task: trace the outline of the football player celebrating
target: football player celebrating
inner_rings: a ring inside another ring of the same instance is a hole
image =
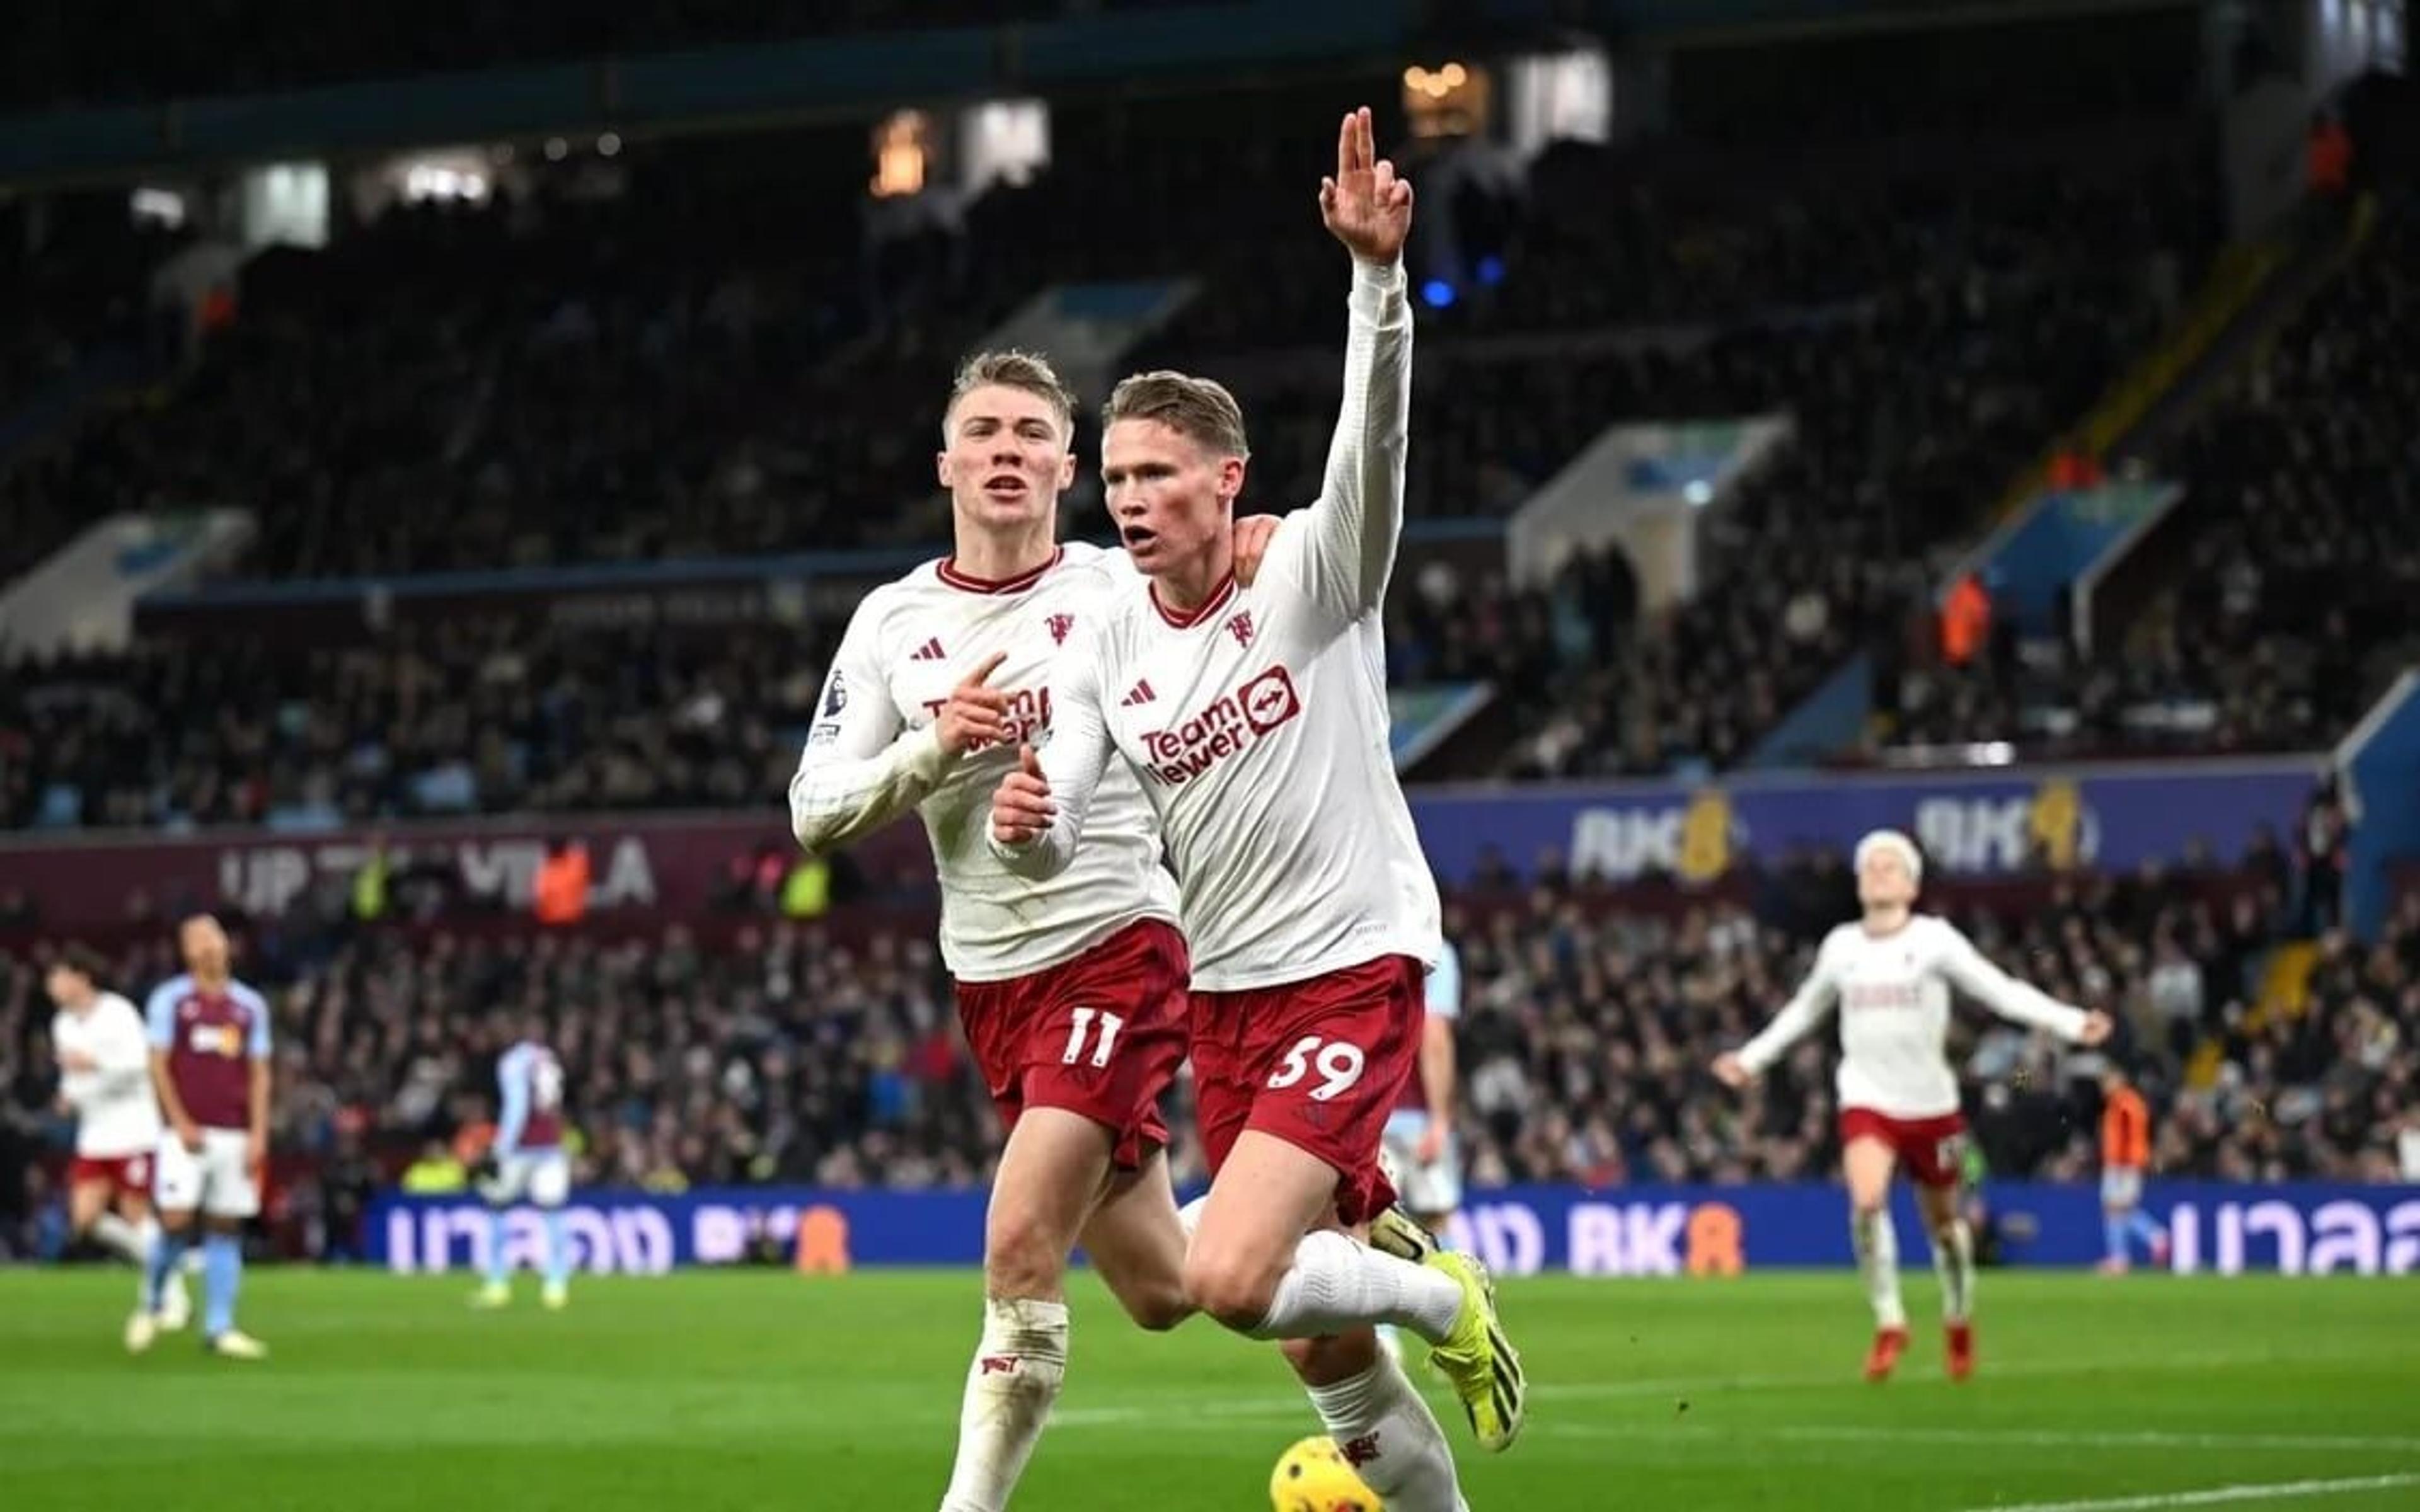
[[[1170,372],[1127,378],[1108,403],[1102,470],[1111,516],[1147,583],[1117,595],[1057,672],[1051,741],[1024,752],[992,804],[992,847],[1022,876],[1063,876],[1101,843],[1104,795],[1139,778],[1167,836],[1194,959],[1190,1048],[1202,1135],[1215,1178],[1185,1257],[1187,1294],[1230,1329],[1282,1345],[1334,1437],[1394,1512],[1454,1512],[1462,1504],[1450,1453],[1434,1419],[1372,1328],[1391,1322],[1427,1340],[1485,1448],[1504,1448],[1521,1428],[1525,1383],[1483,1272],[1469,1257],[1438,1250],[1396,1212],[1381,1163],[1381,1132],[1419,1058],[1423,973],[1439,958],[1439,902],[1390,759],[1381,608],[1401,529],[1412,332],[1401,255],[1411,222],[1413,192],[1375,152],[1366,109],[1341,122],[1336,173],[1318,192],[1323,222],[1354,260],[1342,405],[1318,501],[1280,523],[1255,582],[1236,579],[1233,512],[1249,455],[1239,406],[1217,382]],[[1368,1246],[1354,1231],[1375,1221],[1412,1260]]]
[[[1952,985],[2005,1017],[2046,1029],[2069,1041],[2098,1045],[2112,1030],[2108,1015],[2061,1004],[1998,970],[1947,920],[1913,911],[1923,867],[1915,843],[1898,831],[1877,830],[1862,838],[1854,856],[1862,920],[1835,928],[1823,941],[1810,975],[1767,1027],[1739,1050],[1717,1057],[1712,1069],[1729,1087],[1744,1088],[1838,1005],[1842,1056],[1837,1076],[1844,1171],[1851,1199],[1853,1247],[1877,1325],[1865,1373],[1872,1381],[1887,1380],[1908,1341],[1888,1196],[1893,1175],[1903,1165],[1916,1189],[1942,1286],[1948,1374],[1963,1381],[1975,1366],[1972,1313],[1975,1274],[1973,1237],[1957,1203],[1965,1126],[1945,1045]]]
[[[1063,1273],[1077,1242],[1137,1323],[1157,1331],[1189,1316],[1181,1280],[1184,1240],[1163,1150],[1168,1135],[1157,1106],[1184,1056],[1188,957],[1151,810],[1132,778],[1105,791],[1103,830],[1080,864],[1041,887],[1011,873],[985,845],[985,814],[1022,740],[1043,738],[1053,721],[1049,674],[1063,647],[1135,574],[1123,553],[1057,541],[1058,501],[1074,480],[1074,397],[1043,358],[1008,350],[977,354],[960,367],[945,414],[937,471],[953,501],[954,552],[867,594],[851,618],[830,669],[788,796],[795,836],[809,852],[827,852],[917,810],[934,851],[941,889],[940,950],[954,980],[961,1024],[1008,1133],[993,1185],[986,1223],[985,1319],[964,1386],[958,1447],[941,1512],[1000,1512],[1032,1455],[1063,1380],[1069,1332]]]

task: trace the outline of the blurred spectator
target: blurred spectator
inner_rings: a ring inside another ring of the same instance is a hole
[[[535,882],[534,913],[541,926],[565,927],[576,924],[586,916],[591,884],[591,865],[587,848],[581,840],[556,840],[549,843],[547,856],[538,868]]]
[[[1975,662],[1988,645],[1993,623],[1993,605],[1979,573],[1969,571],[1959,578],[1943,605],[1940,617],[1941,654],[1944,661],[1950,667],[1962,670]]]
[[[2354,143],[2344,125],[2333,111],[2323,111],[2315,116],[2305,141],[2305,184],[2313,195],[2325,201],[2341,198],[2350,187]]]
[[[2318,788],[2307,802],[2300,825],[2303,894],[2303,933],[2315,937],[2338,927],[2342,919],[2344,884],[2351,839],[2347,815],[2335,782],[2332,778]]]
[[[708,951],[677,927],[644,943],[539,934],[488,943],[359,931],[272,980],[279,1028],[277,1145],[313,1157],[295,1192],[330,1244],[355,1231],[375,1156],[449,1190],[488,1135],[493,1059],[529,1009],[553,1014],[582,1180],[653,1187],[768,1180],[910,1187],[982,1180],[997,1149],[998,1124],[959,1040],[938,955],[924,938],[777,924]],[[1786,999],[1822,931],[1844,916],[1838,857],[1787,867],[1829,901],[1785,919],[1712,900],[1667,920],[1607,911],[1601,896],[1563,885],[1451,900],[1448,924],[1463,952],[1469,1003],[1461,1032],[1471,1168],[1478,1181],[1813,1179],[1835,1158],[1830,1036],[1817,1036],[1745,1102],[1714,1095],[1703,1070],[1715,1050],[1745,1039]],[[2164,1127],[2163,1175],[2392,1179],[2420,1087],[2420,894],[2406,900],[2377,948],[2328,935],[2304,1003],[2271,1004],[2256,995],[2269,946],[2256,877],[2064,878],[2047,908],[1960,917],[1983,949],[2058,997],[2113,1009]],[[2096,1058],[2014,1026],[1962,1012],[1952,1044],[1983,1150],[1995,1173],[2072,1178],[2090,1172]],[[20,1156],[58,1137],[45,1114],[54,1072],[32,1054],[44,1021],[36,962],[0,955],[0,1072],[7,1072]],[[1180,1178],[1200,1174],[1202,1157],[1180,1097],[1173,1158]],[[148,946],[118,973],[138,985],[170,964]]]
[[[417,1158],[403,1171],[397,1184],[405,1194],[419,1196],[441,1196],[460,1193],[468,1188],[468,1172],[462,1161],[445,1142],[431,1139],[423,1148]]]

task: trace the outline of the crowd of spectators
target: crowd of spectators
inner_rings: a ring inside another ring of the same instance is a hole
[[[2038,221],[1990,224],[1995,261],[2030,238],[2036,252],[2006,272],[1951,249],[1824,323],[1731,330],[1683,360],[1648,368],[1584,362],[1538,378],[1539,407],[1508,409],[1525,415],[1679,417],[1767,412],[1790,415],[1795,435],[1701,527],[1700,560],[1709,584],[1694,598],[1641,625],[1629,656],[1587,663],[1553,692],[1558,711],[1513,759],[1518,774],[1660,773],[1693,764],[1731,765],[1804,694],[1923,598],[1940,551],[1971,530],[1993,499],[2160,330],[2163,301],[2154,291],[2199,244],[2165,257],[2136,243],[2165,223],[2133,220],[2116,203],[2082,214],[2072,206]],[[2107,247],[2090,244],[2097,228],[2115,239]]]
[[[1961,670],[1917,656],[1890,689],[1895,745],[2003,740],[2040,754],[2321,749],[2342,736],[2420,647],[2411,606],[2420,599],[2420,448],[2408,419],[2420,409],[2420,382],[2407,355],[2420,341],[2420,202],[2389,198],[2353,265],[2322,289],[2228,393],[2195,422],[2155,471],[2182,485],[2180,550],[2129,634],[2085,656],[2070,634],[2003,647]]]
[[[124,655],[69,656],[23,665],[0,684],[0,826],[178,828],[215,824],[323,826],[398,816],[758,806],[774,800],[795,765],[837,627],[753,625],[671,632],[653,626],[540,634],[509,618],[457,618],[349,646],[261,633],[150,642]]]
[[[677,924],[644,940],[528,934],[481,939],[377,929],[260,930],[240,969],[271,990],[276,1015],[276,1141],[287,1173],[277,1218],[342,1228],[365,1191],[416,1158],[437,1166],[475,1156],[493,1113],[492,1060],[532,1011],[551,1018],[585,1181],[673,1190],[693,1183],[768,1180],[914,1188],[982,1181],[1001,1134],[957,1031],[946,979],[923,930],[854,930],[838,916],[823,922],[764,921],[711,949]],[[1822,1178],[1837,1157],[1828,1028],[1743,1099],[1724,1092],[1705,1072],[1711,1056],[1750,1035],[1786,998],[1849,893],[1840,858],[1810,856],[1672,909],[1617,906],[1597,885],[1544,873],[1512,888],[1463,894],[1448,906],[1466,977],[1460,1123],[1475,1184]],[[2168,1175],[2393,1180],[2397,1140],[2420,1086],[2420,897],[2409,898],[2374,947],[2323,934],[2304,1002],[2285,1008],[2263,1000],[2271,948],[2280,939],[2288,863],[2272,848],[2235,870],[2060,879],[2021,907],[1985,898],[1955,912],[1991,956],[2055,995],[2117,1012],[2121,1055],[2161,1110],[2158,1167]],[[2096,1057],[1973,1013],[1962,1016],[1952,1049],[1991,1167],[2000,1175],[2071,1178],[2089,1170]],[[38,960],[0,954],[0,1172],[12,1183],[57,1139]],[[164,941],[129,949],[116,976],[135,995],[174,969]],[[1173,1159],[1181,1180],[1202,1172],[1180,1083]]]
[[[19,409],[42,395],[93,352],[116,345],[140,352],[145,343],[146,279],[151,269],[182,241],[178,233],[155,224],[130,223],[124,195],[69,194],[36,208],[32,199],[0,200],[0,437]],[[0,547],[0,579],[11,573],[19,558],[14,545]]]
[[[963,25],[995,26],[1051,20],[1078,12],[1129,11],[1217,0],[652,0],[600,8],[551,0],[372,0],[349,8],[340,23],[302,0],[210,0],[198,4],[143,4],[102,13],[45,0],[12,13],[9,49],[0,61],[0,108],[20,109],[156,101],[166,98],[240,93],[447,70],[474,70],[586,57],[857,33],[889,33]]]
[[[1111,115],[1071,131],[1052,171],[969,206],[957,253],[897,267],[829,215],[796,236],[792,211],[855,200],[861,143],[838,133],[788,156],[761,140],[633,151],[482,208],[401,207],[320,253],[271,252],[248,272],[240,315],[172,398],[107,413],[0,472],[11,562],[108,510],[246,501],[262,523],[243,571],[286,578],[819,548],[938,532],[927,444],[953,355],[1048,277],[1114,277],[1199,259],[1207,293],[1145,356],[1232,375],[1252,416],[1255,460],[1244,507],[1284,510],[1313,496],[1336,403],[1334,250],[1268,182],[1319,156],[1326,118],[1282,92],[1288,105],[1211,154],[1199,137],[1230,112]],[[1503,249],[1503,284],[1431,316],[1415,397],[1409,510],[1424,517],[1507,514],[1614,419],[1790,411],[1800,438],[1708,528],[1715,590],[1640,635],[1626,563],[1598,555],[1521,591],[1490,575],[1427,574],[1403,615],[1402,680],[1495,675],[1533,732],[1513,770],[1548,774],[1728,763],[1854,642],[1924,545],[1952,531],[2103,378],[2157,321],[2162,266],[2198,255],[2201,200],[2188,177],[2130,170],[2080,176],[2039,164],[1983,185],[1883,174],[1824,199],[1621,188],[1621,155],[1569,144],[1546,154]],[[736,645],[714,708],[745,734],[703,775],[644,759],[681,741],[691,680],[644,646],[502,644],[464,634],[357,654],[280,655],[254,680],[226,681],[242,645],[146,644],[125,661],[13,667],[0,717],[0,816],[11,824],[243,820],[295,803],[349,814],[712,801],[781,764],[782,690],[813,667],[814,645]],[[563,704],[614,724],[620,751],[529,751]],[[1148,243],[1110,234],[1117,185],[1144,179],[1171,191]],[[623,177],[620,199],[574,191],[601,172]]]

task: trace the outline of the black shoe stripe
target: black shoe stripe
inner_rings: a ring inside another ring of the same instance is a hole
[[[1500,1328],[1491,1328],[1490,1335],[1492,1355],[1499,1374],[1508,1374],[1517,1383],[1526,1380],[1518,1355]]]

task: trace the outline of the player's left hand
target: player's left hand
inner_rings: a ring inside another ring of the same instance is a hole
[[[1255,515],[1235,519],[1233,531],[1232,569],[1237,584],[1249,588],[1255,579],[1268,546],[1280,523],[1280,516]]]
[[[1056,811],[1049,788],[1032,746],[1019,747],[1019,769],[1007,775],[995,793],[992,810],[992,830],[995,839],[1003,845],[1027,845],[1047,830]]]
[[[1448,1120],[1432,1115],[1429,1119],[1416,1146],[1415,1156],[1418,1163],[1424,1165],[1435,1163],[1443,1155],[1449,1131]]]
[[[2087,1047],[2100,1045],[2108,1041],[2114,1030],[2114,1021],[2108,1013],[2095,1009],[2086,1013],[2078,1041]]]
[[[87,1052],[76,1050],[68,1050],[60,1053],[58,1062],[61,1069],[69,1072],[83,1073],[97,1072],[101,1067],[96,1056]]]
[[[244,1159],[246,1169],[256,1173],[264,1170],[268,1154],[267,1138],[257,1132],[247,1132]]]
[[[1390,266],[1399,259],[1408,236],[1414,197],[1411,184],[1397,177],[1392,162],[1375,158],[1371,112],[1366,105],[1344,116],[1339,131],[1337,174],[1322,180],[1318,200],[1326,227],[1360,260],[1381,266]]]

